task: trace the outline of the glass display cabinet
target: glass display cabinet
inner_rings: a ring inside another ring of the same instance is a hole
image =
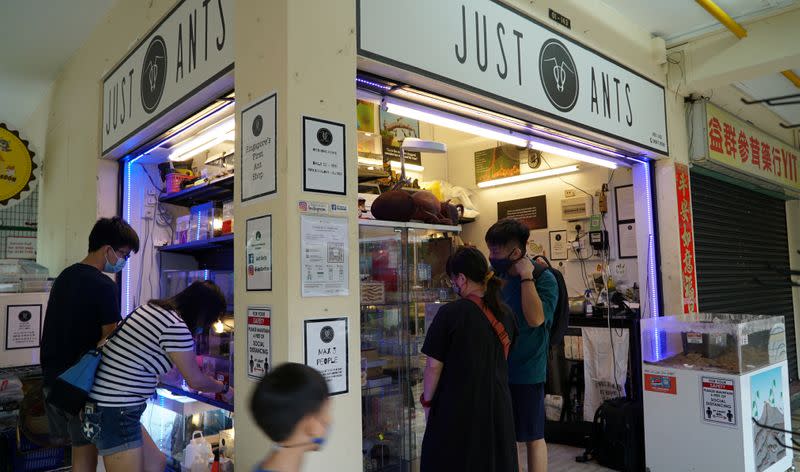
[[[364,471],[411,471],[419,469],[419,454],[425,427],[424,411],[418,401],[423,388],[422,379],[426,359],[421,350],[427,329],[442,305],[455,299],[446,274],[446,261],[455,248],[454,241],[461,227],[366,220],[361,220],[359,226],[361,329],[361,367]]]

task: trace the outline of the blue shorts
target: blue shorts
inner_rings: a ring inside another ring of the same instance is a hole
[[[521,442],[525,443],[544,439],[545,414],[544,401],[544,383],[537,384],[509,384],[510,389],[517,442]]]
[[[88,402],[83,411],[82,431],[87,440],[94,444],[97,448],[100,456],[104,456],[132,449],[142,447],[142,428],[140,421],[142,415],[146,408],[146,404],[122,407],[110,407],[100,406]]]

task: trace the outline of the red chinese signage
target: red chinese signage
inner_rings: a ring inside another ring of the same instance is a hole
[[[692,212],[690,180],[688,165],[675,163],[679,225],[681,266],[682,280],[683,313],[694,313],[698,312],[697,295],[697,289]]]

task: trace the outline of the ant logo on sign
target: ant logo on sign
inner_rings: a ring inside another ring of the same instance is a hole
[[[539,64],[541,81],[548,99],[555,108],[563,112],[568,112],[573,109],[577,102],[579,87],[578,77],[574,60],[564,44],[555,39],[550,39],[544,43],[540,51]]]
[[[326,128],[320,128],[317,132],[317,136],[318,142],[322,145],[327,147],[331,144],[333,140],[333,136],[330,130]]]
[[[261,133],[263,128],[263,119],[261,115],[259,113],[254,119],[252,123],[252,130],[254,137],[258,137]]]
[[[167,66],[167,50],[165,40],[160,36],[155,36],[151,41],[145,54],[142,70],[140,89],[143,108],[149,114],[156,110],[163,94],[166,80]]]
[[[332,327],[330,326],[325,326],[321,329],[320,334],[320,338],[323,342],[327,344],[331,342],[334,338],[334,331]]]

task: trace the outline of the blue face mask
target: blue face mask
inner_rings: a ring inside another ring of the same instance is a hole
[[[318,449],[322,449],[331,433],[332,425],[328,425],[325,432],[324,436],[313,438],[311,442],[318,446]]]
[[[117,260],[115,264],[111,264],[108,260],[108,256],[105,256],[105,260],[106,259],[103,271],[107,273],[117,273],[123,270],[126,264],[126,259],[122,257],[117,256]]]

